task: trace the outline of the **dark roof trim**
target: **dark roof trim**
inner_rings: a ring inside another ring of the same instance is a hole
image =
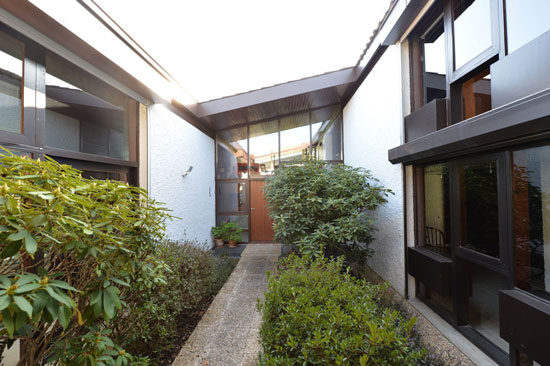
[[[393,163],[408,163],[431,159],[436,159],[476,151],[508,141],[521,139],[533,135],[549,133],[550,101],[550,88],[530,96],[490,111],[483,114],[432,133],[395,148],[388,150],[389,161]]]
[[[399,17],[397,21],[392,28],[384,40],[383,39],[382,45],[389,46],[394,44],[401,39],[402,36],[425,6],[429,0],[411,0]]]
[[[281,84],[223,98],[201,103],[195,106],[191,106],[188,108],[200,118],[229,111],[285,98],[341,85],[355,82],[358,78],[362,69],[353,67],[340,70]]]

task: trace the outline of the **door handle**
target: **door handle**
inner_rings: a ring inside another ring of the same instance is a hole
[[[254,208],[249,209],[252,211],[253,211],[256,209]]]

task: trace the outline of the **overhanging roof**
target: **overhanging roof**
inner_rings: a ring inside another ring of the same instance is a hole
[[[349,87],[355,83],[361,73],[361,68],[354,67],[310,77],[232,96],[201,103],[189,108],[193,113],[210,124],[211,128],[215,130],[221,130],[257,122],[266,121],[340,105]]]

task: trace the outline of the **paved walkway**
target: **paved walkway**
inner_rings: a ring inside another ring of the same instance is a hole
[[[235,269],[216,297],[173,363],[173,366],[252,366],[256,364],[260,350],[259,337],[259,327],[261,323],[261,317],[256,309],[257,299],[263,297],[263,293],[267,288],[267,280],[266,271],[269,270],[273,273],[276,269],[276,264],[281,251],[280,244],[248,244]]]

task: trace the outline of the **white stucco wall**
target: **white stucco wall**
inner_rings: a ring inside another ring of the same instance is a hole
[[[344,158],[346,164],[371,170],[374,176],[380,180],[380,184],[396,193],[389,197],[389,202],[375,212],[377,232],[375,241],[372,246],[376,253],[369,261],[370,266],[399,292],[404,294],[404,255],[402,177],[402,165],[392,165],[388,160],[388,150],[401,144],[401,69],[399,48],[391,45],[345,107],[343,112],[344,124]]]
[[[149,159],[150,174],[149,191],[153,198],[166,204],[168,208],[172,210],[171,214],[180,218],[168,223],[167,232],[167,237],[174,240],[186,239],[198,241],[200,245],[209,248],[213,245],[210,233],[211,227],[215,225],[215,174],[214,169],[215,149],[213,140],[185,121],[162,105],[157,105],[150,106],[149,115]],[[184,177],[182,175],[189,166],[193,167],[192,171]]]

